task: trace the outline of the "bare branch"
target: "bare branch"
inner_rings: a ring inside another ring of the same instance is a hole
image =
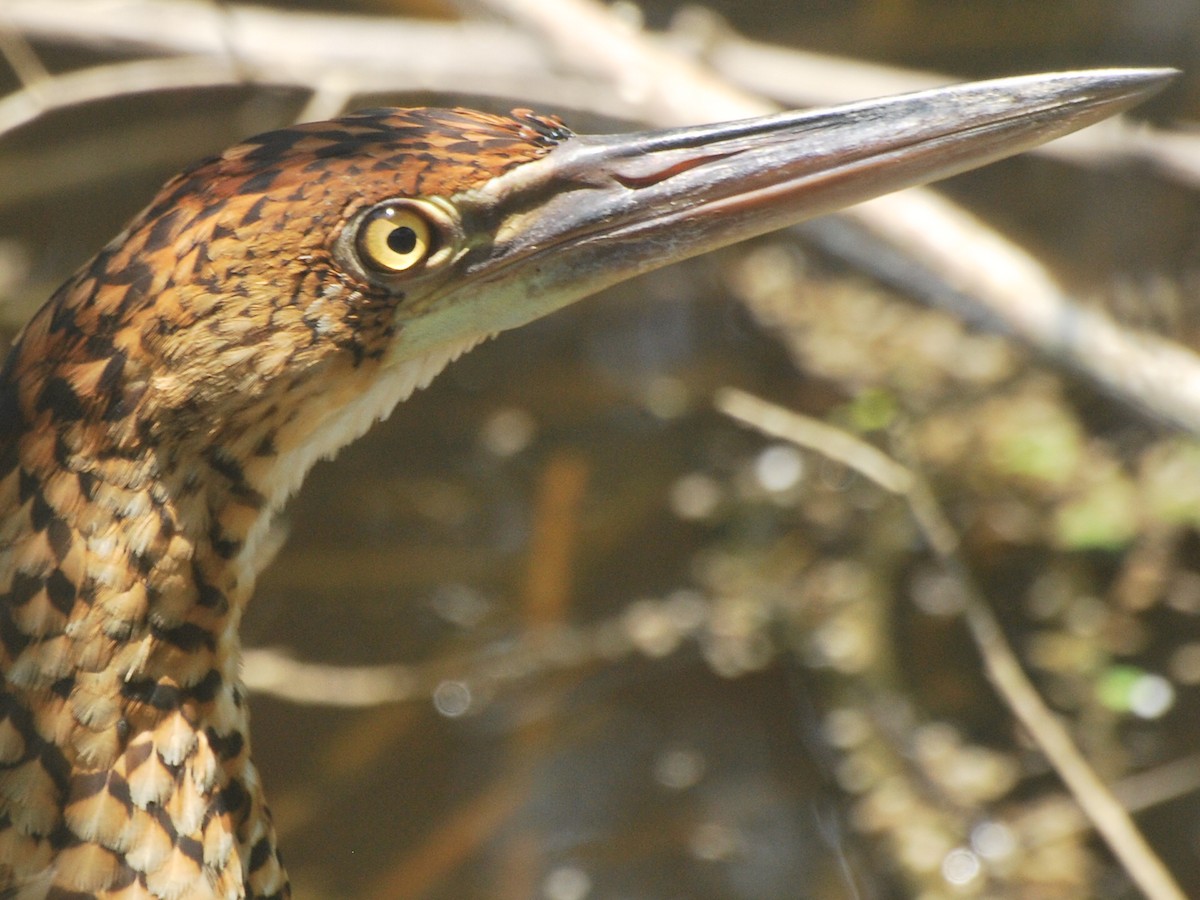
[[[1088,763],[1061,722],[1045,704],[1024,671],[992,611],[972,581],[966,566],[957,553],[958,538],[925,481],[916,473],[889,459],[886,467],[879,467],[880,451],[843,431],[833,443],[827,441],[831,427],[736,389],[725,388],[714,398],[717,408],[741,422],[776,438],[791,441],[851,466],[884,489],[904,497],[921,532],[947,571],[959,581],[963,594],[965,619],[993,686],[1066,785],[1076,801],[1145,895],[1156,900],[1183,900],[1183,893],[1115,796]],[[886,474],[881,480],[875,477],[880,470]],[[908,478],[896,476],[900,469]],[[858,468],[860,460],[869,464]]]
[[[934,88],[956,80],[946,73],[913,70],[774,45],[745,38],[728,26],[715,12],[691,6],[676,16],[666,38],[673,46],[712,67],[735,85],[790,108],[848,103],[866,98]],[[1191,186],[1200,186],[1200,135],[1188,132],[1167,132],[1123,116],[1117,116],[1029,151],[1080,165],[1095,167],[1140,160]]]
[[[549,48],[556,62],[604,80],[638,113],[638,118],[664,126],[681,125],[758,115],[774,111],[772,103],[734,87],[706,67],[679,55],[599,4],[582,0],[559,0],[552,5],[536,0],[480,0],[479,5],[508,19],[539,38]]]
[[[45,78],[37,83],[36,90],[24,89],[0,98],[0,134],[15,130],[48,112],[119,96],[144,92],[235,85],[242,81],[240,74],[227,60],[205,57],[187,57],[174,59],[148,60],[105,65]]]
[[[36,91],[38,83],[48,77],[48,73],[37,55],[24,36],[10,28],[0,27],[0,54],[12,69],[23,86],[28,90]]]
[[[1102,310],[1082,306],[1064,292],[1046,268],[1031,255],[958,206],[932,192],[923,189],[885,196],[856,206],[845,214],[908,260],[916,262],[941,285],[925,299],[949,299],[944,304],[960,315],[1017,337],[1057,363],[1081,373],[1119,399],[1178,428],[1200,435],[1200,358],[1187,347],[1153,334],[1122,327]]]
[[[7,0],[0,8],[0,24],[30,38],[151,52],[208,61],[208,68],[186,77],[170,69],[117,69],[105,66],[58,76],[69,80],[66,86],[48,85],[54,96],[48,109],[133,93],[182,88],[250,84],[308,90],[322,99],[309,111],[321,115],[339,104],[331,98],[349,98],[378,93],[427,93],[473,95],[510,103],[515,98],[549,107],[590,110],[607,117],[632,118],[631,109],[603,82],[555,69],[536,40],[509,27],[484,22],[443,23],[401,19],[319,15],[233,6],[223,16],[213,4],[190,1],[132,0],[123,7],[127,14],[113,17],[105,8],[83,0]],[[0,135],[33,117],[11,113],[0,121]],[[5,99],[25,111],[35,105],[22,90]]]
[[[661,37],[641,36],[649,45],[664,44],[649,69],[646,57],[627,57],[633,28],[605,13],[565,4],[550,6],[507,0],[491,7],[526,25],[556,29],[554,42],[536,41],[526,31],[489,21],[437,22],[409,19],[295,12],[241,5],[223,7],[199,0],[125,0],[122,16],[89,0],[7,0],[0,10],[0,22],[29,38],[174,55],[198,55],[236,60],[247,82],[288,85],[316,90],[328,82],[350,92],[456,92],[589,109],[608,115],[664,124],[693,120],[698,113],[710,117],[745,115],[756,94],[790,107],[826,105],[938,86],[955,80],[948,74],[908,70],[752,41],[737,34],[713,13],[693,7],[678,15],[671,31]],[[1200,184],[1200,137],[1186,133],[1166,133],[1117,118],[1033,150],[1091,166],[1133,158],[1145,159],[1191,184]],[[604,78],[603,91],[595,90],[595,78],[566,78],[566,72],[593,70]],[[684,77],[675,76],[682,52],[692,57]],[[713,93],[700,105],[695,93],[699,83]],[[727,113],[711,100],[716,93],[728,96]],[[557,83],[548,89],[540,82],[547,77]]]
[[[273,696],[300,704],[314,704],[343,708],[368,707],[414,699],[419,696],[417,680],[410,668],[400,665],[358,666],[336,666],[296,660],[283,651],[270,648],[254,648],[243,651],[244,683],[252,691]]]

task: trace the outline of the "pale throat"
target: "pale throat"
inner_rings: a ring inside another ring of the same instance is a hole
[[[249,406],[221,418],[224,429],[183,429],[144,449],[140,457],[101,464],[79,462],[97,477],[93,502],[76,506],[69,525],[87,546],[86,578],[95,585],[97,606],[86,615],[89,622],[124,623],[119,637],[112,624],[100,626],[122,643],[144,644],[145,650],[124,660],[125,678],[170,676],[184,685],[204,676],[203,652],[194,657],[154,649],[163,633],[197,626],[213,636],[226,678],[235,681],[239,621],[258,577],[282,544],[282,529],[273,528],[274,518],[317,461],[332,457],[418,389],[426,387],[445,366],[479,342],[476,337],[393,363],[348,368],[335,377],[316,377],[297,383],[284,403]]]
[[[296,398],[291,408],[297,412],[271,436],[274,454],[249,459],[244,466],[246,481],[264,501],[257,510],[229,506],[226,513],[242,547],[232,562],[239,586],[248,591],[257,575],[269,564],[281,541],[272,527],[276,515],[301,485],[307,474],[318,461],[333,458],[340,450],[363,435],[375,423],[387,418],[396,407],[415,392],[428,386],[445,367],[491,335],[473,335],[468,338],[436,347],[411,358],[386,362],[364,378],[344,380],[340,389],[317,385]]]

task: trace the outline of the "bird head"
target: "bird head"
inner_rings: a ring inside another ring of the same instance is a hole
[[[144,213],[76,276],[28,329],[39,349],[9,364],[41,369],[40,397],[26,398],[22,408],[64,406],[93,424],[93,442],[169,448],[176,459],[216,461],[274,508],[297,486],[310,465],[352,440],[460,353],[493,334],[526,323],[619,280],[897,188],[938,178],[1011,154],[1095,121],[1141,99],[1167,79],[1159,70],[1104,70],[977,83],[817,111],[762,117],[739,122],[611,136],[575,136],[556,119],[521,110],[504,117],[459,109],[377,110],[266,133],[205,161],[169,182]]]

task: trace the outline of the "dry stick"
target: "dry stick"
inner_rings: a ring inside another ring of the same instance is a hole
[[[251,648],[244,650],[245,684],[254,692],[295,704],[350,708],[394,706],[429,697],[432,686],[446,677],[446,665],[409,667],[400,665],[360,666],[329,665],[298,661],[278,648]],[[466,680],[490,679],[497,687],[526,680],[551,671],[576,670],[592,665],[612,664],[627,655],[638,652],[640,645],[632,637],[618,650],[600,636],[630,631],[628,611],[584,629],[565,627],[556,633],[556,640],[570,642],[580,649],[576,653],[534,657],[528,644],[509,645],[506,653],[487,652],[487,666],[473,670],[470,662],[454,662],[453,671],[467,672]],[[819,445],[825,454],[842,461],[898,494],[912,489],[914,483],[908,470],[872,448],[830,426],[811,420],[793,421],[794,415],[776,416],[777,408],[770,408],[756,418],[770,434],[778,428],[791,428],[790,438],[805,446]],[[1125,810],[1135,813],[1200,789],[1200,755],[1192,755],[1116,780],[1110,788]],[[701,629],[701,624],[678,631],[673,646],[681,646],[683,638]],[[506,656],[519,658],[517,664],[500,672]],[[945,536],[936,540],[948,544]]]
[[[0,136],[18,129],[46,113],[99,101],[160,91],[213,88],[251,84],[262,87],[290,88],[318,93],[335,92],[352,97],[375,93],[404,93],[430,90],[425,76],[414,70],[407,79],[368,71],[360,73],[341,72],[335,76],[328,72],[310,72],[311,78],[300,78],[298,72],[284,73],[257,69],[250,71],[226,58],[192,56],[105,64],[47,77],[33,88],[24,88],[0,97]],[[535,85],[525,85],[526,75],[517,73],[501,74],[486,80],[482,73],[477,72],[448,81],[440,88],[447,93],[475,94],[506,100],[525,94],[541,105],[587,108],[601,115],[619,116],[628,111],[592,79],[548,74]]]
[[[953,307],[1019,338],[1061,366],[1077,371],[1131,406],[1151,414],[1174,427],[1200,435],[1200,357],[1185,346],[1150,333],[1124,327],[1099,308],[1087,308],[1066,295],[1045,266],[972,215],[929,190],[891,194],[856,206],[846,213],[895,251],[917,262],[954,291]]]
[[[479,5],[510,20],[536,35],[548,46],[559,63],[607,81],[643,120],[668,126],[760,115],[778,110],[776,106],[764,99],[734,87],[702,64],[694,62],[653,39],[600,4],[586,0],[557,0],[552,4],[539,0],[477,0],[471,5]]]
[[[49,74],[25,36],[13,29],[4,27],[0,20],[0,55],[10,67],[23,87],[36,95],[38,84],[48,78]]]
[[[562,109],[585,109],[611,118],[635,118],[632,110],[606,84],[554,68],[544,47],[528,35],[508,26],[483,22],[444,23],[409,19],[288,12],[230,5],[224,13],[208,2],[129,0],[118,17],[91,1],[1,0],[0,26],[39,40],[106,49],[117,48],[212,61],[227,77],[217,82],[198,81],[195,87],[240,84],[293,87],[311,92],[319,98],[310,113],[320,115],[335,107],[338,95],[353,97],[369,94],[426,93],[471,95]],[[128,94],[161,90],[152,78],[129,86]],[[166,88],[190,86],[167,83]]]
[[[535,501],[532,533],[529,542],[522,600],[522,612],[526,631],[545,633],[565,627],[570,619],[569,611],[576,573],[576,561],[580,548],[580,520],[590,475],[590,465],[584,457],[569,451],[561,451],[551,455],[541,472]]]
[[[457,807],[446,811],[433,831],[429,833],[415,850],[393,861],[389,869],[361,894],[368,900],[417,900],[428,897],[446,876],[494,837],[501,825],[516,816],[526,798],[522,788],[503,779],[492,782],[483,792],[466,799]]]
[[[0,6],[0,26],[40,40],[107,49],[118,48],[163,54],[235,58],[247,70],[247,78],[318,89],[327,75],[334,87],[386,91],[417,90],[472,93],[537,101],[544,95],[539,79],[562,77],[544,43],[512,27],[497,22],[471,20],[456,22],[293,11],[241,5],[219,6],[207,0],[123,0],[119,15],[94,0],[5,0]],[[916,71],[753,41],[739,35],[708,11],[693,7],[678,15],[669,33],[647,39],[698,59],[732,85],[792,107],[827,105],[942,85],[955,79],[947,74]],[[1165,132],[1118,117],[1029,152],[1065,157],[1085,166],[1141,158],[1193,185],[1200,183],[1200,136],[1185,132]],[[574,105],[558,90],[550,101],[618,117],[639,118],[634,106],[618,97],[607,77],[620,64],[619,56],[604,65],[605,82],[582,94],[590,100]],[[506,90],[491,84],[498,77]]]
[[[908,69],[783,47],[746,38],[725,23],[717,13],[698,7],[691,7],[676,15],[666,36],[669,43],[711,67],[732,83],[791,108],[854,102],[864,98],[935,88],[956,80],[949,74]],[[1200,134],[1167,131],[1119,115],[1029,151],[1090,167],[1140,160],[1191,186],[1200,186]]]
[[[0,135],[26,125],[47,112],[103,100],[145,92],[232,85],[239,83],[239,75],[227,61],[205,57],[186,57],[166,60],[149,60],[109,64],[45,78],[37,83],[36,90],[22,89],[0,98]]]
[[[395,753],[397,747],[419,739],[411,735],[422,725],[421,708],[413,703],[374,709],[359,715],[338,730],[335,736],[314,755],[306,760],[301,774],[286,787],[278,786],[272,789],[271,810],[278,838],[285,844],[300,843],[299,834],[309,828],[320,829],[321,823],[331,821],[330,808],[344,797],[364,788],[366,779],[371,778]],[[377,785],[373,784],[366,789],[377,790]]]
[[[716,393],[715,405],[723,413],[766,434],[818,452],[861,473],[886,490],[904,497],[922,534],[943,566],[957,578],[963,589],[965,619],[992,684],[1070,790],[1074,798],[1138,886],[1151,900],[1183,900],[1185,896],[1116,798],[1083,757],[1064,726],[1046,706],[1027,677],[993,613],[974,586],[968,570],[957,553],[959,540],[928,486],[918,475],[851,435],[737,389],[725,388]]]
[[[1127,811],[1139,811],[1200,790],[1200,753],[1195,753],[1164,763],[1154,768],[1123,777],[1112,785],[1112,791]]]
[[[551,453],[539,473],[520,609],[526,640],[536,643],[559,634],[569,626],[580,545],[581,515],[592,467],[585,457],[569,449]],[[504,759],[505,782],[518,786],[526,797],[533,795],[537,769],[553,754],[558,730],[556,722],[571,692],[576,689],[586,669],[582,666],[572,671],[570,678],[551,679],[539,685],[537,716],[520,716],[507,735]],[[536,896],[537,873],[545,869],[546,824],[531,816],[498,836],[502,878],[494,895],[499,898]]]
[[[319,112],[336,107],[336,95],[344,89],[354,92],[412,90],[458,91],[571,104],[558,90],[548,98],[538,80],[557,75],[544,47],[513,28],[488,22],[447,23],[408,19],[296,12],[247,6],[221,7],[196,0],[127,0],[120,16],[90,0],[6,0],[0,11],[0,24],[11,31],[42,39],[98,47],[118,46],[174,55],[233,56],[247,67],[247,80],[331,90]],[[703,45],[698,57],[732,85],[791,106],[826,105],[941,85],[953,80],[952,76],[891,67],[752,41],[711,22],[715,15],[696,8],[676,18],[682,23],[666,35],[664,42],[672,47]],[[1200,184],[1200,137],[1186,132],[1160,130],[1117,117],[1029,152],[1058,156],[1086,166],[1140,158],[1190,185]],[[607,83],[603,92],[587,91],[585,108],[614,116],[637,117],[641,100],[653,102],[662,89],[643,90],[645,70],[631,69],[625,76],[626,98],[620,98]],[[605,77],[623,69],[620,51],[604,62]],[[659,122],[658,115],[641,111],[641,118]],[[27,52],[19,68],[31,73]],[[690,87],[681,94],[686,115]],[[407,48],[404,55],[394,53],[400,42]],[[678,63],[658,65],[659,74]],[[490,82],[499,76],[503,90]]]

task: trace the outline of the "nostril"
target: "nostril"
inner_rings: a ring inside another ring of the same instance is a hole
[[[656,168],[651,171],[638,174],[616,171],[612,172],[612,178],[623,186],[632,189],[644,188],[660,183],[680,174],[713,162],[723,160],[735,155],[734,151],[727,152],[691,155],[672,164]]]

